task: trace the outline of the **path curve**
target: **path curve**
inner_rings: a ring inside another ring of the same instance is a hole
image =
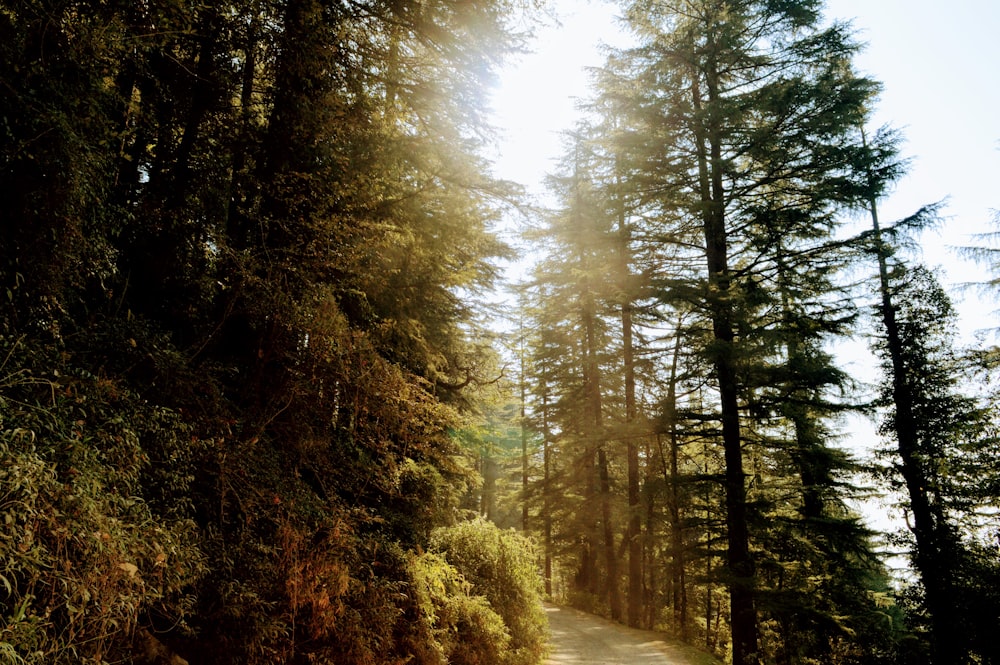
[[[546,604],[545,609],[550,623],[552,652],[545,665],[701,665],[715,661],[702,654],[696,658],[689,655],[691,648],[665,641],[664,636],[658,633],[634,629],[574,609]]]

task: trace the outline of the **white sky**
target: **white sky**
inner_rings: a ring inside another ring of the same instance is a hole
[[[889,124],[904,131],[903,154],[913,160],[909,175],[900,182],[892,196],[879,204],[884,224],[906,216],[925,204],[948,198],[943,230],[926,235],[924,260],[945,270],[946,285],[984,279],[984,270],[956,257],[947,247],[972,243],[971,234],[988,230],[991,210],[1000,208],[1000,3],[995,0],[954,0],[946,5],[938,0],[827,0],[827,18],[852,19],[860,39],[869,45],[856,61],[859,70],[882,82],[885,88],[876,115],[876,125]],[[495,169],[498,176],[520,182],[536,195],[544,196],[543,180],[560,154],[560,132],[573,127],[575,99],[588,96],[587,66],[599,66],[603,59],[596,45],[602,41],[618,45],[626,42],[615,26],[616,7],[598,0],[552,0],[561,23],[540,28],[531,53],[509,66],[493,99],[496,122],[503,136]],[[996,306],[953,292],[961,310],[965,332],[1000,325],[1000,316],[990,314]]]

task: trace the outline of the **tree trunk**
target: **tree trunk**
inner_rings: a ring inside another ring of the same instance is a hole
[[[525,374],[526,367],[524,341],[524,327],[522,318],[520,334],[520,426],[522,462],[522,521],[521,528],[524,533],[528,532],[529,511],[528,504],[529,473],[528,452],[528,433],[526,412],[527,390],[527,382]]]
[[[960,615],[954,597],[954,585],[950,572],[955,562],[950,560],[948,544],[949,539],[943,517],[933,507],[929,494],[931,483],[922,465],[913,395],[909,382],[902,337],[896,317],[887,265],[887,250],[882,240],[876,202],[873,196],[869,201],[880,276],[881,314],[892,367],[892,397],[895,408],[894,426],[903,477],[913,518],[911,529],[916,542],[915,565],[925,588],[925,600],[931,619],[933,662],[939,665],[967,663],[966,648],[956,643],[962,633],[958,624]]]
[[[543,424],[542,428],[543,442],[543,531],[544,563],[544,577],[545,593],[547,598],[552,599],[552,575],[553,555],[551,505],[551,448],[548,424],[548,414],[547,393],[543,394],[542,412]]]
[[[706,126],[697,129],[696,143],[708,279],[708,301],[715,349],[712,358],[715,377],[718,384],[725,468],[724,478],[727,536],[727,557],[733,649],[733,665],[755,665],[759,664],[757,619],[754,595],[754,565],[749,548],[749,536],[739,406],[739,390],[735,352],[734,312],[731,300],[731,278],[728,263],[728,241],[725,220],[725,198],[720,121],[715,107],[719,97],[717,72],[711,60],[706,67],[706,84],[710,106]],[[703,112],[699,80],[692,83],[692,101],[697,112]]]
[[[667,420],[670,451],[668,487],[669,497],[668,503],[670,523],[672,602],[675,626],[683,640],[687,640],[687,598],[684,543],[684,532],[681,520],[679,483],[680,483],[678,459],[679,453],[679,442],[677,422],[677,376],[681,343],[681,330],[683,315],[679,315],[677,324],[667,396]]]
[[[226,219],[226,235],[231,246],[238,250],[244,249],[247,245],[247,231],[245,222],[241,217],[245,203],[244,198],[245,194],[244,190],[251,128],[253,120],[254,103],[253,99],[257,65],[257,34],[259,22],[259,12],[254,11],[250,17],[244,44],[244,57],[239,100],[240,112],[239,131],[234,145],[229,186],[229,196]]]
[[[610,482],[607,453],[603,444],[598,448],[598,457],[600,480],[601,504],[606,572],[606,577],[605,581],[611,617],[614,621],[622,621],[622,600],[619,586],[618,561],[615,546],[614,530],[612,520]]]
[[[652,447],[647,438],[646,455],[647,462],[644,483],[645,517],[645,524],[643,544],[644,556],[644,580],[643,584],[644,622],[643,627],[649,630],[654,629],[658,610],[656,569],[654,563],[654,557],[659,554],[654,548],[654,544],[656,509],[653,486],[654,482],[654,467],[652,463]],[[659,445],[659,436],[657,432],[656,438]],[[662,444],[660,448],[662,455]]]
[[[621,178],[616,156],[616,171],[619,254],[619,287],[621,291],[621,316],[622,344],[625,397],[625,426],[627,451],[628,517],[626,537],[628,545],[628,605],[627,624],[633,627],[639,627],[643,600],[643,552],[640,509],[639,460],[639,451],[634,429],[637,415],[633,331],[633,298],[631,284],[631,234],[621,193]]]

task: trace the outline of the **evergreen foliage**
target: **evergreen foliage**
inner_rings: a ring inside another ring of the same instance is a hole
[[[500,625],[484,600],[468,596],[458,574],[445,567],[431,599],[411,592],[431,575],[413,561],[437,527],[461,519],[460,503],[476,477],[455,438],[472,389],[493,378],[495,358],[478,340],[474,311],[507,249],[490,230],[512,188],[489,177],[482,156],[484,90],[505,54],[518,47],[519,1],[340,3],[322,0],[120,3],[31,1],[0,4],[0,298],[3,511],[9,527],[2,541],[3,654],[28,662],[149,662],[173,656],[194,663],[439,663],[444,657],[431,610],[437,603],[459,613],[446,642],[457,650],[470,630],[503,652]]]
[[[535,329],[530,367],[532,420],[546,453],[533,506],[545,520],[536,531],[546,544],[554,594],[617,619],[665,627],[741,664],[918,662],[929,655],[920,616],[935,603],[895,593],[872,534],[851,507],[863,494],[856,484],[863,466],[842,443],[842,415],[871,409],[863,390],[839,365],[831,349],[864,326],[856,280],[858,267],[883,237],[897,239],[934,217],[938,206],[928,206],[896,227],[850,236],[845,222],[885,193],[905,170],[894,131],[864,132],[880,85],[853,71],[852,60],[860,48],[847,24],[824,19],[821,2],[622,2],[625,25],[636,35],[636,47],[611,52],[595,76],[586,119],[568,137],[564,160],[550,183],[559,205],[544,220],[539,236],[544,253],[530,284],[527,312]],[[981,585],[959,587],[967,551],[991,533],[995,497],[976,493],[986,469],[970,465],[991,447],[988,429],[992,405],[934,385],[943,378],[921,365],[911,380],[927,393],[918,410],[948,443],[926,462],[947,498],[952,547],[932,568],[980,608],[990,605]],[[981,658],[990,657],[973,636],[975,620],[952,615],[968,628],[943,632]],[[993,566],[980,546],[973,565]],[[643,482],[641,503],[634,494],[637,477]],[[887,392],[877,409],[893,409]],[[935,662],[960,662],[940,653]],[[627,588],[627,617],[620,603]]]
[[[851,67],[859,47],[847,24],[825,20],[819,0],[629,0],[620,7],[637,46],[609,52],[550,184],[558,202],[529,235],[543,256],[522,294],[515,383],[483,324],[482,303],[511,252],[492,231],[517,188],[488,176],[483,94],[504,56],[522,45],[517,23],[532,0],[143,2],[0,0],[0,572],[0,659],[14,663],[273,663],[530,665],[542,661],[547,637],[541,594],[635,625],[667,630],[739,665],[1000,663],[993,632],[1000,615],[997,349],[959,350],[949,336],[955,312],[933,272],[900,256],[909,234],[936,218],[937,204],[881,229],[875,204],[905,171],[893,130],[864,131],[880,86]],[[853,506],[861,464],[842,445],[842,413],[877,412],[886,446],[874,469],[909,521],[893,541],[911,554],[914,579],[894,582]],[[879,399],[867,405],[831,349],[862,328],[883,362]],[[867,332],[857,266],[871,256],[879,263],[874,332]],[[871,212],[874,229],[851,237],[844,222],[857,211]],[[990,249],[969,250],[992,263]]]
[[[996,648],[984,638],[998,610],[989,580],[995,579],[998,565],[994,549],[981,542],[987,532],[978,516],[991,511],[996,499],[995,493],[982,494],[977,480],[993,477],[993,465],[978,454],[995,446],[989,409],[958,389],[970,360],[956,353],[952,340],[955,316],[950,299],[927,268],[896,263],[888,273],[888,291],[882,302],[891,304],[892,316],[879,309],[886,328],[877,346],[885,366],[881,397],[888,409],[880,433],[895,444],[894,451],[882,455],[888,464],[883,470],[892,487],[906,497],[904,505],[911,534],[900,539],[908,545],[914,569],[920,578],[914,615],[918,626],[925,630],[934,663],[997,662]]]

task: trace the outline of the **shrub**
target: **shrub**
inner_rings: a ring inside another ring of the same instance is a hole
[[[509,662],[510,635],[502,617],[495,612],[485,597],[470,595],[471,587],[459,571],[436,553],[424,553],[413,557],[411,564],[412,587],[426,633],[430,635],[433,652],[422,654],[421,660],[428,664],[447,663],[451,665],[503,665]]]
[[[509,651],[500,662],[511,665],[534,665],[542,660],[548,638],[547,621],[541,602],[544,587],[534,563],[537,559],[532,542],[512,530],[504,531],[482,518],[435,530],[431,542],[433,548],[442,554],[470,585],[471,594],[485,597],[493,611],[500,616],[510,636]]]
[[[203,573],[205,564],[194,523],[176,514],[168,518],[156,514],[142,496],[150,462],[142,442],[157,435],[165,445],[183,434],[183,428],[169,412],[148,406],[112,382],[70,370],[56,358],[45,359],[42,354],[0,338],[0,466],[0,604],[7,623],[0,633],[0,653],[12,662],[57,664],[87,661],[97,663],[126,658],[133,648],[132,634],[154,615],[181,632],[191,604],[190,587]]]

